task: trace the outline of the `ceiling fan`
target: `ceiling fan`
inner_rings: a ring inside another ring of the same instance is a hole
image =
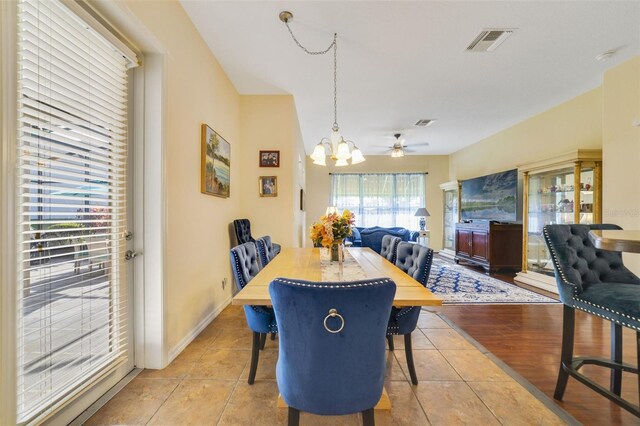
[[[399,158],[405,156],[405,153],[410,153],[415,151],[408,149],[408,145],[404,145],[404,140],[399,139],[402,135],[399,132],[393,135],[396,139],[395,143],[390,147],[390,154],[392,158]],[[430,144],[426,142],[425,143],[415,144],[411,146],[427,146]]]

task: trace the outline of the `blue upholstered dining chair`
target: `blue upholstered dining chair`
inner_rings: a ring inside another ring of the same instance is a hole
[[[265,306],[251,306],[245,305],[244,310],[248,325],[253,333],[252,349],[250,369],[248,383],[253,385],[255,378],[259,357],[259,350],[263,348],[266,340],[266,333],[272,333],[272,337],[277,332],[277,328],[275,316],[273,309]],[[237,246],[231,249],[230,256],[234,279],[239,290],[245,287],[250,281],[254,277],[259,273],[262,267],[258,257],[256,246],[253,242],[248,242]]]
[[[267,265],[276,255],[271,240],[271,236],[264,236],[259,238],[255,241],[260,259],[263,267]]]
[[[398,244],[402,241],[401,238],[390,235],[385,235],[382,239],[381,244],[381,248],[380,255],[385,258],[391,263],[395,263],[397,253],[396,252]]]
[[[421,309],[418,305],[412,307],[392,308],[387,330],[387,338],[390,351],[394,351],[393,335],[404,335],[405,352],[407,364],[411,380],[414,385],[418,384],[413,358],[411,334],[416,328]],[[397,247],[397,257],[394,264],[421,284],[426,287],[431,268],[433,257],[433,250],[419,244],[407,242],[400,242]]]
[[[298,425],[300,411],[321,415],[340,415],[362,412],[365,425],[374,424],[373,407],[379,402],[383,389],[386,357],[384,338],[396,286],[392,280],[386,278],[360,281],[332,283],[320,283],[279,278],[271,283],[269,289],[279,327],[280,341],[276,373],[279,390],[289,409],[289,425]]]
[[[251,234],[251,225],[249,219],[237,219],[233,221],[235,234],[238,245],[243,244],[249,242],[255,242],[255,240]]]
[[[554,398],[561,400],[564,394],[569,376],[573,377],[587,386],[640,418],[639,406],[621,398],[622,370],[638,374],[638,369],[622,362],[622,325],[636,330],[636,339],[639,352],[637,361],[640,366],[640,279],[624,266],[621,253],[598,249],[593,245],[589,237],[590,230],[621,230],[617,225],[604,224],[600,225],[546,225],[543,231],[545,240],[549,249],[555,270],[556,281],[563,306],[563,324],[561,362]],[[575,308],[611,321],[611,360],[588,357],[573,357],[575,318]],[[581,367],[589,364],[593,364],[611,369],[610,385],[608,390],[578,371]]]

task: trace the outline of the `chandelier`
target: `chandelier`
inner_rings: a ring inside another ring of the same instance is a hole
[[[351,164],[357,164],[366,160],[353,141],[344,139],[340,133],[337,118],[337,33],[334,33],[333,41],[325,50],[317,51],[311,51],[302,46],[293,33],[289,25],[289,21],[293,19],[293,13],[286,11],[282,11],[279,16],[280,20],[284,22],[294,42],[306,53],[310,55],[323,55],[333,49],[334,63],[334,121],[330,137],[321,139],[310,156],[314,164],[326,166],[326,155],[335,161],[335,166],[347,166],[349,159]]]

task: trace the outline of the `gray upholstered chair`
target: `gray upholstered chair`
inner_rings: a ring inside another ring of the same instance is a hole
[[[259,350],[264,348],[267,333],[271,333],[273,337],[277,331],[275,314],[272,308],[265,306],[253,306],[245,305],[244,308],[246,318],[249,328],[253,331],[252,351],[250,369],[248,383],[253,385],[255,378],[259,357]],[[262,267],[258,257],[256,246],[253,242],[247,242],[231,249],[230,254],[231,266],[233,271],[234,279],[239,290],[242,290],[250,281],[254,277],[259,273]]]
[[[390,351],[394,351],[393,335],[404,335],[405,353],[406,359],[411,381],[414,385],[418,384],[417,376],[415,370],[412,351],[412,346],[411,333],[415,330],[421,309],[419,306],[397,308],[393,306],[387,329],[387,338]],[[419,244],[407,242],[400,242],[397,247],[397,257],[394,264],[421,284],[421,285],[426,286],[430,272],[433,258],[433,250]]]
[[[569,376],[571,376],[635,415],[640,416],[639,406],[621,398],[622,370],[638,374],[638,368],[622,363],[622,325],[636,330],[637,345],[640,349],[640,279],[624,266],[621,253],[594,248],[589,236],[590,230],[620,230],[617,225],[548,225],[544,227],[544,237],[550,251],[555,270],[555,275],[560,297],[563,304],[563,329],[561,363],[554,398],[561,400],[564,394]],[[575,319],[575,308],[611,321],[611,360],[588,357],[573,357]],[[588,364],[611,368],[610,389],[605,388],[578,371],[584,365]],[[640,364],[640,352],[637,363]]]
[[[384,235],[382,239],[380,255],[385,258],[390,262],[395,264],[396,256],[396,252],[398,244],[402,241],[401,238],[390,235]]]
[[[264,236],[259,238],[255,241],[260,259],[263,267],[267,265],[277,254],[275,251],[271,241],[271,236]]]

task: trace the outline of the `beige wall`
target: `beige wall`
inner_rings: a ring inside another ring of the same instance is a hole
[[[193,331],[198,324],[231,297],[233,285],[228,255],[229,243],[228,224],[239,215],[241,191],[240,97],[178,2],[154,2],[152,8],[149,3],[132,1],[126,4],[129,9],[159,42],[164,53],[165,69],[164,123],[166,170],[166,217],[164,265],[165,329],[169,352]],[[227,199],[200,194],[200,126],[204,122],[223,136],[231,145],[231,197]],[[223,290],[221,282],[226,277],[229,284]]]
[[[336,167],[332,165],[332,161],[327,159],[327,167],[315,165],[307,156],[307,228],[319,218],[325,211],[330,201],[330,178],[329,173],[371,173],[404,172],[428,172],[426,183],[426,201],[428,210],[431,215],[427,220],[427,228],[431,231],[430,246],[439,251],[442,247],[442,221],[443,197],[439,185],[447,181],[449,175],[448,156],[407,156],[397,159],[393,159],[388,156],[377,156],[371,155],[366,157],[366,161],[356,165],[346,167]],[[305,229],[305,243],[307,247],[311,245],[308,235],[308,229]],[[414,228],[418,230],[418,217]]]
[[[640,127],[633,122],[640,121],[640,55],[606,72],[604,76],[603,94],[603,222],[615,223],[626,229],[640,229],[640,149]],[[625,261],[636,273],[640,273],[640,255],[625,255]]]
[[[462,180],[515,168],[519,165],[547,158],[579,148],[602,148],[602,88],[597,88],[528,119],[452,154],[450,158],[450,180]]]
[[[240,131],[242,143],[241,153],[242,171],[241,185],[239,191],[241,198],[241,211],[243,216],[251,220],[252,232],[254,236],[270,235],[273,241],[288,247],[299,246],[299,235],[301,231],[302,214],[299,210],[299,191],[302,172],[299,167],[298,156],[301,144],[301,138],[292,95],[280,95],[278,96],[242,96],[240,101],[241,121]],[[278,197],[259,197],[259,176],[278,176]],[[259,150],[280,150],[280,167],[258,167]]]

